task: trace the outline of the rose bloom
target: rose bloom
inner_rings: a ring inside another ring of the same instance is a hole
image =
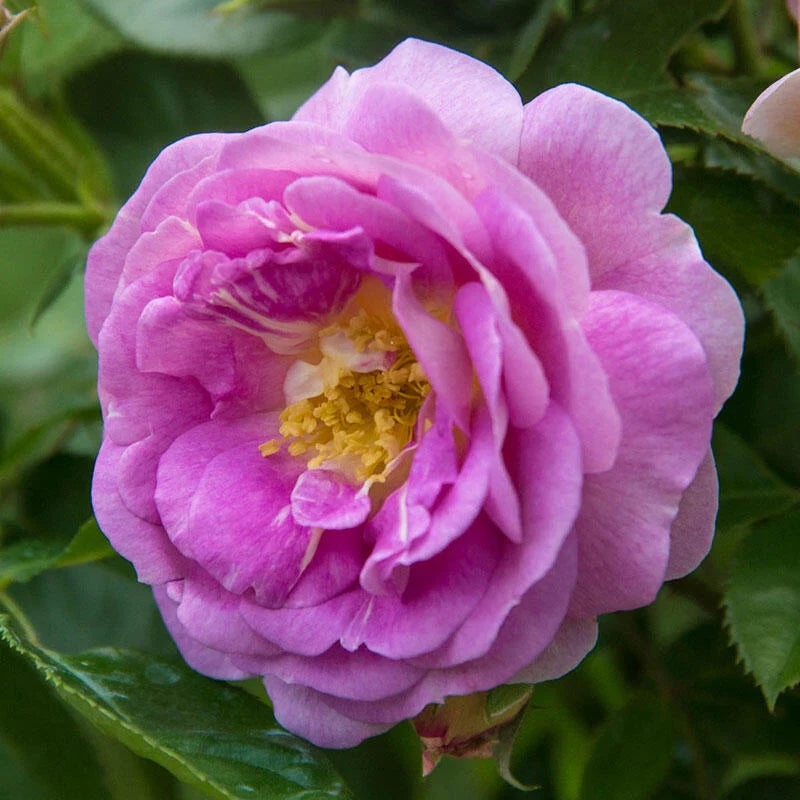
[[[282,725],[321,746],[348,747],[418,713],[430,703],[512,682],[549,680],[573,668],[595,644],[597,614],[649,604],[664,581],[691,571],[710,548],[717,503],[716,473],[709,447],[712,419],[736,384],[743,332],[741,309],[729,285],[704,262],[690,227],[662,210],[671,188],[670,162],[654,129],[624,105],[579,85],[560,85],[523,106],[515,89],[490,67],[444,47],[409,39],[374,67],[351,74],[339,68],[291,119],[242,133],[189,136],[164,150],[89,257],[86,281],[86,322],[99,352],[99,388],[106,429],[94,476],[93,499],[99,525],[153,591],[167,625],[189,665],[215,678],[262,677]]]

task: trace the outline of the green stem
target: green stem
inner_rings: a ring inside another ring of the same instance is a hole
[[[737,72],[748,75],[758,75],[761,71],[761,51],[754,27],[744,0],[733,0],[727,18],[729,28],[734,47]]]
[[[59,225],[73,228],[85,234],[93,234],[105,220],[105,216],[100,210],[75,203],[69,203],[54,201],[39,201],[41,202],[0,204],[0,228],[15,225]]]

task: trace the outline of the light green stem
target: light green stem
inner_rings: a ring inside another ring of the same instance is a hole
[[[27,203],[12,203],[0,204],[0,228],[15,225],[59,225],[69,227],[86,234],[93,234],[105,220],[105,216],[101,210],[79,204],[54,201],[42,201]]]

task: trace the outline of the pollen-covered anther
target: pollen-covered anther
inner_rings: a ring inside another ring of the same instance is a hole
[[[320,348],[324,355],[321,362],[313,368],[314,373],[322,376],[323,390],[317,394],[291,402],[280,415],[280,439],[273,439],[260,445],[263,456],[273,455],[285,444],[291,456],[310,455],[308,466],[313,469],[327,464],[346,473],[357,480],[382,480],[389,464],[413,438],[416,421],[422,402],[430,390],[430,384],[399,328],[391,331],[380,318],[370,315],[362,309],[342,324],[331,326],[320,334]],[[364,369],[375,363],[386,365],[378,369]],[[310,365],[303,363],[303,372],[307,377]]]

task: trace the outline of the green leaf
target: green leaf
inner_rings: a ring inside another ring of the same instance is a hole
[[[329,78],[337,63],[329,51],[327,37],[322,37],[305,45],[286,52],[263,52],[241,58],[237,62],[238,71],[251,92],[266,119],[271,120],[289,119],[304,101]],[[292,75],[291,81],[285,78]]]
[[[92,70],[75,76],[67,86],[70,105],[106,154],[120,197],[127,197],[137,186],[149,164],[165,146],[182,137],[204,131],[241,131],[264,122],[263,116],[254,105],[249,93],[234,69],[224,64],[159,57],[138,52],[125,52],[96,64]]]
[[[725,596],[726,616],[732,639],[745,666],[760,686],[771,710],[782,691],[800,681],[800,511],[795,511],[778,519],[772,520],[754,529],[742,543]]]
[[[735,526],[748,525],[782,513],[800,502],[800,494],[774,474],[746,442],[723,425],[716,423],[714,432],[713,447],[720,481],[720,505],[717,521],[717,530],[726,530]]]
[[[88,250],[87,246],[77,245],[66,254],[61,262],[49,277],[32,313],[29,327],[34,328],[44,313],[54,304],[67,288],[73,276],[85,263]]]
[[[99,408],[93,405],[88,407],[70,408],[53,416],[25,431],[0,452],[0,485],[17,481],[23,469],[42,459],[58,446],[69,429],[79,423],[98,421],[100,414]]]
[[[145,48],[165,53],[224,58],[275,50],[288,50],[317,34],[322,25],[319,21],[300,19],[284,12],[243,10],[233,13],[214,13],[220,0],[88,0],[89,5],[122,35]]]
[[[563,28],[560,36],[551,36],[539,50],[518,84],[523,97],[531,97],[557,84],[574,81],[620,98],[635,92],[650,91],[655,87],[670,86],[665,74],[667,63],[686,36],[707,20],[719,17],[728,4],[722,0],[674,0],[668,4],[660,0],[643,0],[633,3],[628,0],[611,0],[602,4],[599,10],[579,18],[573,23]]]
[[[34,95],[50,92],[56,84],[75,72],[86,67],[103,56],[124,46],[122,37],[84,9],[81,3],[66,3],[61,0],[38,0],[36,7],[37,12],[20,31],[21,44],[20,57],[20,75],[28,92]]]
[[[27,783],[44,798],[58,798],[62,800],[109,800],[109,794],[103,782],[103,775],[90,746],[69,713],[46,685],[41,675],[23,657],[4,646],[0,646],[0,764],[3,750],[13,756],[21,773],[16,779],[21,784]],[[8,788],[5,769],[0,784],[0,797],[30,798],[29,793],[3,794]]]
[[[684,84],[681,88],[662,82],[655,86],[621,93],[617,95],[655,125],[686,128],[714,136],[719,135],[759,150],[761,146],[741,132],[741,125],[745,113],[757,96],[767,86],[764,81],[748,78],[727,78],[711,76],[701,73],[693,73],[684,77]]]
[[[611,716],[599,733],[584,773],[580,800],[643,800],[651,795],[666,777],[671,761],[674,736],[671,720],[659,703],[640,696],[619,712]]]
[[[779,274],[765,281],[762,287],[765,303],[774,316],[777,327],[796,359],[800,359],[800,257],[793,257],[786,265]]]
[[[781,266],[800,245],[800,227],[798,223],[798,206],[765,185],[746,176],[727,171],[677,166],[674,173],[674,187],[668,209],[684,219],[693,227],[706,257],[713,266],[732,278],[741,278],[756,286],[778,273]]]
[[[60,555],[56,563],[57,567],[65,567],[100,560],[111,555],[115,552],[100,529],[95,519],[91,518],[82,525],[68,546]]]
[[[324,757],[310,745],[281,730],[265,706],[234,687],[202,677],[185,665],[136,652],[109,648],[89,651],[73,657],[59,654],[36,644],[9,615],[0,615],[0,635],[11,648],[26,657],[52,683],[63,699],[110,736],[117,738],[137,753],[158,762],[182,780],[200,788],[219,800],[232,800],[268,797],[272,800],[321,800],[351,796]]]
[[[114,554],[113,550],[94,519],[89,519],[66,544],[62,538],[53,540],[25,539],[0,548],[0,588],[14,582],[25,582],[51,568],[72,566],[102,559]]]

